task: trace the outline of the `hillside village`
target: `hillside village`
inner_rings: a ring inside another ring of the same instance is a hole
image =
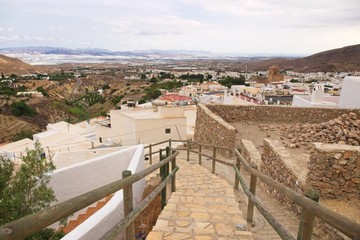
[[[338,212],[344,211],[354,221],[360,225],[360,219],[356,213],[360,212],[360,158],[359,154],[360,136],[359,110],[360,97],[357,93],[360,89],[360,72],[319,72],[305,73],[282,69],[274,65],[261,71],[231,69],[232,63],[223,62],[216,67],[195,61],[154,65],[142,64],[94,65],[60,65],[47,72],[26,74],[2,73],[0,89],[0,130],[0,155],[11,160],[19,166],[27,150],[34,148],[34,143],[39,142],[43,149],[43,157],[48,161],[53,161],[56,167],[51,184],[60,203],[116,180],[128,166],[134,173],[145,169],[149,163],[144,155],[156,150],[147,147],[170,139],[184,141],[192,140],[199,143],[232,149],[237,148],[252,161],[256,159],[262,171],[283,184],[303,194],[310,186],[318,190],[326,206]],[[99,231],[107,223],[101,219],[98,225],[85,220],[72,228],[64,239],[82,239],[107,232]],[[271,188],[263,187],[265,192],[282,204],[284,209],[298,213],[299,209],[291,202],[285,200]],[[325,233],[328,239],[343,239],[341,234],[319,224],[314,234],[318,237]],[[134,187],[134,201],[139,205],[144,190],[149,184],[141,180]],[[325,166],[329,174],[321,176],[324,167],[317,165],[317,157],[325,162],[335,158],[336,163]],[[156,239],[156,233],[168,229],[161,226],[162,219],[154,227],[155,233],[150,233],[149,239]],[[85,208],[70,218],[69,223],[78,221],[78,217],[89,212]],[[218,154],[226,159],[234,159],[232,153],[219,150]],[[116,194],[102,203],[112,205],[120,197]],[[75,182],[77,191],[71,191],[63,186]],[[90,218],[104,219],[105,214],[100,211]],[[187,143],[172,144],[172,147],[190,147]],[[289,158],[296,160],[299,164],[289,163]],[[119,158],[124,159],[124,165],[117,162]],[[93,186],[88,186],[87,181],[93,181]],[[225,233],[215,232],[224,238]],[[108,215],[114,221],[114,215]],[[337,180],[334,189],[335,175]],[[104,179],[100,175],[108,175]],[[229,182],[233,181],[221,176]],[[108,166],[118,166],[114,169]]]

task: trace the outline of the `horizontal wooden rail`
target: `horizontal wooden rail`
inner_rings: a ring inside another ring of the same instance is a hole
[[[175,175],[179,168],[176,166],[174,170],[165,178],[165,180],[160,183],[143,201],[131,212],[116,225],[103,236],[100,240],[114,239],[139,216],[142,212],[155,198],[162,190],[172,179]]]
[[[188,150],[193,153],[200,154],[205,157],[212,159],[216,160],[215,161],[231,167],[233,166],[234,162],[235,161],[230,162],[216,158],[215,158],[212,156],[202,153],[201,153],[198,151],[192,150]],[[185,149],[180,149],[183,150],[187,150]]]
[[[54,223],[61,220],[78,211],[96,202],[113,193],[122,189],[126,186],[138,181],[161,167],[166,164],[178,155],[179,151],[175,151],[172,155],[146,169],[143,170],[124,179],[119,180],[96,189],[55,205],[9,223],[0,226],[0,239],[22,239],[33,234]]]
[[[175,140],[171,139],[171,142],[183,143],[187,143],[189,141],[185,140]]]
[[[150,144],[146,146],[144,146],[144,149],[149,148],[151,144],[152,148],[154,146],[155,146],[163,144],[169,142],[169,140],[163,140],[165,141],[157,142],[159,143]]]
[[[159,151],[155,151],[155,152],[144,154],[144,157],[150,156],[151,154],[155,154],[161,152]]]
[[[210,144],[206,144],[194,142],[191,142],[199,145],[200,145],[204,147],[216,148],[219,149],[228,150],[232,152],[233,152],[233,148],[224,147],[211,145]]]
[[[311,200],[296,192],[290,188],[283,185],[279,183],[273,179],[265,175],[259,171],[251,167],[245,160],[236,148],[235,153],[240,160],[243,164],[245,169],[260,179],[261,181],[270,186],[288,198],[292,201],[311,212],[317,217],[321,219],[325,222],[341,232],[347,236],[354,239],[360,239],[360,224],[358,224],[352,220],[347,218],[342,215],[332,211],[325,207]]]
[[[296,240],[295,239],[285,228],[281,223],[276,220],[260,202],[249,190],[244,180],[241,176],[239,170],[236,165],[233,165],[234,170],[236,174],[237,179],[239,180],[245,194],[249,197],[249,201],[251,200],[256,207],[259,211],[269,223],[282,239]]]

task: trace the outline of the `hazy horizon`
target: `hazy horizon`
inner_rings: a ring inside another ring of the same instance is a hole
[[[339,1],[335,0],[304,1],[296,2],[281,0],[272,1],[264,0],[178,0],[171,1],[161,0],[146,1],[142,0],[125,1],[107,0],[99,2],[95,0],[73,0],[53,1],[39,0],[35,1],[15,0],[10,1],[0,0],[0,6],[2,10],[0,16],[0,48],[39,46],[61,47],[74,49],[81,48],[100,48],[115,51],[130,51],[156,49],[161,50],[176,50],[185,51],[190,50],[209,51],[215,54],[289,56],[305,56],[332,49],[360,43],[360,1],[356,0]]]

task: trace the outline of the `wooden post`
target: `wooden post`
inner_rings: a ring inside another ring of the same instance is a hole
[[[169,145],[170,149],[172,145],[172,140],[170,138],[169,140]]]
[[[216,149],[217,148],[213,147],[213,152],[212,167],[212,174],[215,174],[215,163],[216,153]]]
[[[149,151],[150,161],[150,165],[152,165],[152,146],[150,143],[149,147]]]
[[[253,202],[252,202],[249,197],[248,201],[247,214],[247,222],[251,225],[253,222],[254,206]],[[250,181],[250,185],[249,190],[255,197],[256,191],[256,187],[257,177],[253,174],[251,174]],[[259,168],[256,166],[252,166],[256,169]]]
[[[190,149],[190,141],[188,138],[187,143],[187,161],[189,161]]]
[[[199,165],[203,164],[202,163],[202,147],[199,143]]]
[[[166,178],[169,174],[170,167],[169,166],[169,162],[164,166],[166,166],[165,171],[166,172],[165,176]],[[169,157],[171,154],[171,148],[170,147],[166,147],[166,157]]]
[[[161,162],[164,158],[162,154],[163,150],[164,149],[159,149],[159,159]],[[160,167],[160,177],[163,178],[164,172],[164,166]]]
[[[123,188],[124,209],[124,217],[126,217],[133,209],[133,197],[132,184],[129,185]],[[127,240],[131,240],[134,239],[135,235],[134,234],[134,225],[132,222],[126,229],[126,238]],[[127,170],[126,170],[122,172],[122,178],[125,178],[131,176],[131,171]]]
[[[161,194],[161,200],[162,208],[163,210],[166,205],[166,186],[162,189]],[[166,177],[166,165],[165,165],[161,167],[160,168],[160,173],[161,179],[163,182]],[[160,161],[161,161],[167,157],[162,155],[163,149],[160,149],[159,153],[160,155]]]
[[[313,229],[315,220],[315,215],[314,215],[309,211],[304,208],[303,208],[301,213],[300,224],[298,229],[298,233],[297,240],[310,240],[312,236]],[[320,195],[315,191],[313,190],[307,190],[309,191],[305,192],[305,196],[316,202],[319,202]]]
[[[236,176],[236,172],[235,174],[235,178],[234,189],[239,190],[239,181]],[[240,173],[240,160],[237,156],[236,161],[236,166],[238,169]]]
[[[172,179],[172,183],[171,188],[172,192],[175,192],[176,190],[176,175],[175,173]],[[176,166],[176,157],[174,157],[171,161],[172,170],[173,172]]]

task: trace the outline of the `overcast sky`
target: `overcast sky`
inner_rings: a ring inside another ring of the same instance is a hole
[[[48,46],[78,48],[105,48],[111,50],[143,50],[148,49],[177,50],[205,50],[217,53],[250,54],[296,54],[307,55],[326,50],[360,43],[360,0],[125,0],[0,0],[0,47],[39,46]]]

